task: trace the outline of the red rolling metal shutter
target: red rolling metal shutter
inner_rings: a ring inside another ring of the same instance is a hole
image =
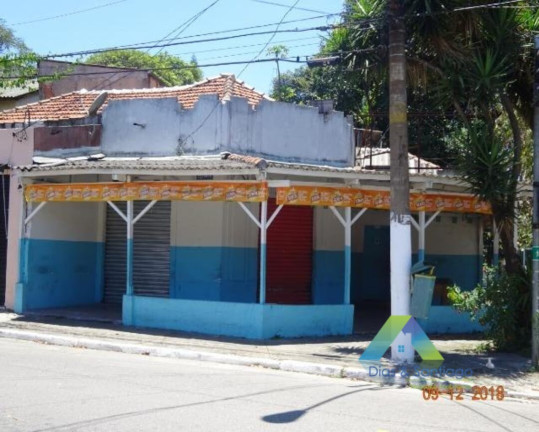
[[[268,230],[267,235],[267,272],[266,301],[270,303],[291,304],[311,304],[312,261],[313,247],[313,208],[304,206],[284,206]],[[268,218],[277,207],[274,199],[269,199],[268,204]]]

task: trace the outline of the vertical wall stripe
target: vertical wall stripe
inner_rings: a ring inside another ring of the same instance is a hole
[[[261,226],[260,233],[260,295],[260,303],[263,304],[266,302],[266,269],[267,251],[266,247],[267,223],[267,208],[268,204],[266,200],[261,203],[261,207],[260,222]]]
[[[133,295],[134,291],[133,276],[133,264],[134,252],[133,235],[134,227],[133,223],[134,203],[133,201],[128,201],[127,204],[127,242],[126,246],[127,250],[126,259],[126,295]]]
[[[344,251],[345,260],[344,277],[344,304],[350,304],[351,279],[351,247],[347,245]]]

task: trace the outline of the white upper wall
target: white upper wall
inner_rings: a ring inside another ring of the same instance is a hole
[[[215,94],[201,97],[192,109],[182,110],[175,98],[116,100],[110,101],[103,114],[102,152],[108,155],[131,155],[164,156],[187,154],[213,154],[223,151],[256,155],[275,160],[322,164],[337,166],[351,166],[354,162],[353,128],[351,123],[340,111],[320,115],[317,108],[263,100],[254,109],[244,98],[233,98],[229,101],[220,102]]]
[[[425,233],[426,253],[436,255],[479,255],[480,216],[446,213],[441,213],[439,217],[428,226]],[[315,210],[315,250],[339,251],[344,249],[344,234],[343,227],[329,209],[318,207]],[[387,226],[389,231],[389,211],[368,209],[352,227],[352,251],[359,253],[369,253],[364,248],[364,234],[366,226]],[[417,253],[418,231],[413,227],[411,231],[413,253]],[[352,209],[353,217],[358,210]]]
[[[105,213],[105,203],[97,202],[93,203],[83,202],[51,202],[44,206],[33,218],[28,228],[26,235],[28,238],[46,240],[56,240],[86,242],[104,242],[102,226]],[[34,203],[35,204],[29,208],[34,208],[38,205]]]

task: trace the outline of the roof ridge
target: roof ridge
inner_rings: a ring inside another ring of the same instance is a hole
[[[215,80],[223,77],[225,74],[220,75],[208,78],[204,78],[203,80],[192,83],[181,85],[160,87],[148,88],[121,89],[99,90],[91,90],[94,91],[107,91],[113,94],[125,94],[141,92],[146,93],[151,93],[155,92],[157,93],[167,91],[175,91],[184,90],[202,85]]]
[[[222,77],[226,79],[225,80],[223,88],[223,93],[222,100],[230,100],[231,98],[234,94],[234,87],[237,82],[235,75],[233,74],[226,75],[222,74]]]
[[[89,90],[83,89],[70,92],[24,105],[0,112],[0,124],[20,122],[29,110],[32,119],[38,119],[44,121],[50,120],[75,119],[86,117],[89,108],[99,95],[107,92],[107,99],[100,108],[99,113],[110,100],[123,99],[160,98],[175,97],[182,106],[192,108],[197,100],[204,95],[211,94],[216,94],[221,101],[228,101],[236,96],[247,100],[250,105],[255,106],[263,99],[271,99],[250,87],[245,85],[243,81],[237,80],[235,74],[220,74],[220,75],[202,80],[198,82],[179,86],[131,89],[95,89]]]
[[[33,102],[16,107],[0,111],[0,115],[8,114],[12,112],[20,111],[24,111],[32,107],[37,106],[44,103],[48,103],[50,101],[61,99],[73,94],[88,93],[88,92],[80,90],[76,90],[78,91],[74,91],[49,98],[44,99]]]

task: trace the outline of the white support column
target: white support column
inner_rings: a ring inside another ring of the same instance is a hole
[[[117,214],[126,222],[127,222],[127,217],[114,203],[110,201],[106,201],[109,206],[114,209]]]
[[[29,249],[28,240],[26,239],[27,227],[30,222],[47,203],[46,201],[40,203],[37,207],[33,208],[28,216],[26,216],[28,209],[23,191],[22,196],[22,209],[20,222],[19,241],[19,259],[19,273],[18,280],[15,286],[14,309],[16,313],[23,313],[25,310],[25,295],[24,291],[28,276],[28,255]]]
[[[243,202],[238,202],[238,203],[252,221],[256,224],[259,229],[261,228],[261,225],[258,219],[249,209]]]
[[[426,226],[425,215],[425,211],[420,211],[419,214],[419,220],[418,253],[418,262],[423,262],[425,258],[425,230]]]
[[[268,220],[266,226],[266,228],[269,228],[272,223],[283,208],[283,207],[282,203],[273,213]]]
[[[137,223],[152,207],[156,204],[157,200],[153,200],[133,219],[133,225]]]
[[[238,203],[248,216],[257,226],[260,230],[260,286],[260,303],[264,304],[266,300],[266,264],[267,242],[267,230],[273,222],[282,209],[283,205],[278,206],[268,220],[267,209],[267,201],[262,201],[260,209],[260,222],[256,217],[243,202],[238,202]]]
[[[344,228],[344,259],[345,263],[344,270],[344,304],[350,304],[351,278],[351,230],[353,225],[367,210],[367,208],[361,209],[352,219],[351,215],[352,207],[345,207],[344,214],[344,218],[334,206],[331,206],[330,209]]]
[[[133,223],[134,201],[127,201],[127,215],[126,219],[127,225],[127,241],[126,270],[126,294],[131,297],[134,293],[133,280],[133,255],[134,247],[133,243],[134,221]]]
[[[32,211],[24,220],[24,224],[27,225],[33,218],[47,203],[48,202],[42,202],[34,209]]]
[[[344,304],[350,304],[351,277],[351,230],[352,226],[351,211],[351,207],[345,207],[345,218],[344,216],[345,223],[344,227],[345,235],[345,247],[344,256],[345,260],[344,277]]]
[[[266,300],[266,263],[267,241],[267,201],[263,201],[261,204],[260,219],[260,277],[260,304],[265,304]]]
[[[427,220],[425,211],[420,211],[418,214],[418,222],[412,216],[410,220],[413,227],[417,229],[418,233],[418,262],[423,262],[425,258],[425,233],[426,229],[435,219],[442,211],[438,210]]]
[[[28,266],[28,243],[26,239],[26,225],[25,223],[27,211],[27,205],[24,194],[24,191],[21,195],[21,213],[19,221],[19,265],[17,283],[15,284],[14,301],[14,311],[20,314],[24,312],[26,308],[25,305],[25,286],[27,282]]]

